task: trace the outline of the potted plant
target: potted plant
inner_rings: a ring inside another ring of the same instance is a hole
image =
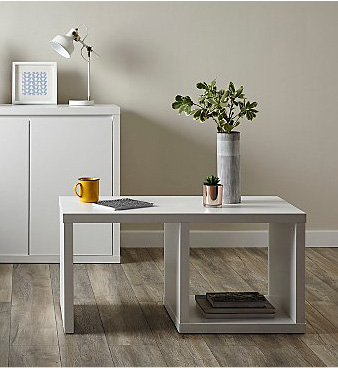
[[[205,181],[203,184],[203,205],[206,207],[222,207],[223,186],[224,185],[220,184],[220,179],[213,175],[209,175],[211,176],[206,177]]]
[[[188,96],[177,95],[172,105],[172,109],[178,109],[179,114],[184,113],[192,117],[196,120],[203,123],[211,118],[216,124],[217,130],[217,174],[224,187],[223,198],[223,203],[240,203],[241,199],[240,192],[240,149],[239,145],[240,133],[234,130],[240,123],[243,118],[251,121],[255,118],[258,111],[256,110],[257,102],[251,102],[244,96],[243,86],[237,89],[231,81],[227,88],[217,90],[216,79],[209,84],[202,82],[197,83],[196,87],[202,91],[196,103]]]

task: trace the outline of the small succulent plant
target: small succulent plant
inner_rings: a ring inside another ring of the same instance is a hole
[[[204,184],[207,185],[220,185],[220,180],[217,176],[211,175],[210,175],[206,177]]]

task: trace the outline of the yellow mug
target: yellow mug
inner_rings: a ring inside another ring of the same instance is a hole
[[[99,199],[99,180],[101,179],[94,177],[82,177],[78,179],[79,181],[78,183],[74,184],[73,188],[73,192],[78,196],[80,201],[84,202],[89,203],[97,202]],[[76,189],[79,188],[78,190]]]

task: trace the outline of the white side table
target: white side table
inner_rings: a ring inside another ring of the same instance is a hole
[[[178,197],[142,197],[133,198],[156,203],[156,207],[124,211],[115,211],[109,208],[93,204],[80,203],[75,197],[60,197],[60,280],[60,300],[65,333],[74,333],[73,288],[73,223],[164,223],[165,237],[164,243],[165,273],[164,304],[179,333],[305,333],[305,225],[306,217],[305,213],[278,197],[270,196],[259,196],[242,197],[242,204],[224,206],[220,208],[203,208],[201,197],[184,196]],[[204,319],[197,310],[193,296],[189,296],[189,223],[269,223],[269,280],[267,297],[276,308],[276,318]],[[110,199],[113,197],[103,197],[103,199]]]

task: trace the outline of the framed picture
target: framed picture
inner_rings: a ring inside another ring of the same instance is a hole
[[[12,62],[12,104],[57,104],[57,62]]]

